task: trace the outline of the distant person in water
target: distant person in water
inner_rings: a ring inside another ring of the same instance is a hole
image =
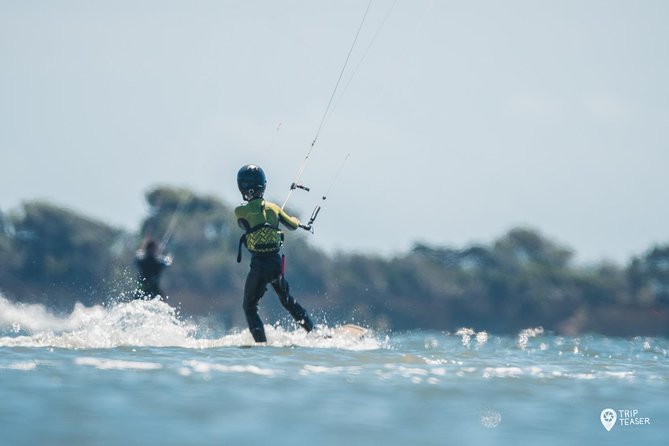
[[[284,275],[282,258],[279,253],[283,243],[283,234],[279,228],[279,222],[290,230],[295,230],[299,227],[309,231],[310,227],[302,225],[298,219],[285,213],[280,206],[265,200],[263,196],[266,188],[266,179],[264,171],[256,165],[245,165],[239,171],[237,177],[238,188],[247,204],[235,208],[235,215],[239,225],[245,232],[240,241],[237,261],[241,263],[241,251],[243,243],[251,254],[250,270],[245,281],[243,308],[250,331],[256,342],[266,342],[266,336],[263,324],[258,314],[258,305],[269,283],[278,295],[281,303],[296,321],[308,332],[313,329],[313,324],[306,311],[294,298],[290,293],[289,285]]]
[[[163,297],[165,296],[159,285],[161,275],[165,268],[173,263],[171,256],[161,256],[158,252],[158,244],[153,240],[150,239],[145,242],[143,249],[138,250],[136,257],[136,262],[139,272],[139,286],[135,298],[148,300],[159,296]]]

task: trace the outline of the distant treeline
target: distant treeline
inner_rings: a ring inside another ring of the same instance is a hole
[[[312,246],[304,233],[287,234],[288,275],[293,293],[313,313],[317,322],[333,324],[352,321],[377,328],[399,330],[420,328],[452,331],[464,326],[496,333],[514,333],[529,326],[540,326],[560,334],[599,333],[610,335],[669,335],[669,245],[653,247],[624,266],[606,263],[586,267],[573,265],[573,252],[530,229],[516,228],[489,245],[476,245],[459,249],[419,244],[403,255],[391,258],[357,254],[328,255]],[[228,326],[245,326],[241,309],[242,293],[249,257],[247,252],[241,265],[235,261],[240,234],[231,207],[213,196],[199,196],[188,190],[160,187],[145,194],[150,210],[137,233],[130,233],[46,202],[27,202],[19,209],[0,215],[0,292],[17,301],[43,303],[59,311],[69,311],[76,301],[87,305],[112,303],[131,298],[136,282],[134,255],[143,237],[162,238],[173,231],[167,247],[175,262],[165,273],[162,283],[171,304],[180,308],[183,315],[215,317]],[[261,303],[267,322],[285,317],[271,291]]]

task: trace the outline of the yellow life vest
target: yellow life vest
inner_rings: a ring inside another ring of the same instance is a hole
[[[265,253],[278,252],[282,246],[284,238],[283,233],[278,227],[270,225],[269,223],[265,223],[252,229],[243,236],[246,247],[252,253]]]
[[[241,263],[241,248],[244,244],[252,254],[265,254],[278,253],[283,245],[284,235],[278,226],[279,217],[274,215],[276,213],[272,207],[272,219],[268,218],[268,214],[264,200],[258,204],[244,209],[250,209],[252,215],[245,216],[256,225],[246,230],[242,236],[239,243],[237,261]],[[275,220],[277,224],[272,224]],[[270,224],[269,220],[273,221]]]

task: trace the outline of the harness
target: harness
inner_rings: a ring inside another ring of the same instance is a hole
[[[246,231],[240,238],[238,248],[237,262],[240,263],[242,259],[242,245],[245,245],[248,250],[253,254],[273,254],[279,252],[284,242],[284,235],[277,225],[273,225],[267,222],[267,218],[265,209],[264,200],[261,206],[263,217],[265,221]]]

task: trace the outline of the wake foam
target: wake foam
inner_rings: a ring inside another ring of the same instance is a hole
[[[12,302],[0,295],[0,347],[44,347],[74,349],[103,349],[127,346],[148,347],[214,348],[219,347],[250,347],[256,345],[248,330],[235,330],[221,337],[213,338],[200,336],[208,329],[200,327],[197,323],[181,319],[177,310],[166,303],[156,299],[151,301],[137,300],[106,306],[96,305],[89,308],[77,302],[71,314],[61,316],[53,313],[43,305]],[[350,336],[336,334],[336,330],[322,327],[309,334],[300,328],[288,330],[281,326],[265,326],[268,341],[265,345],[275,347],[289,347],[293,346],[358,350],[378,349],[383,345],[370,334],[360,339]]]

